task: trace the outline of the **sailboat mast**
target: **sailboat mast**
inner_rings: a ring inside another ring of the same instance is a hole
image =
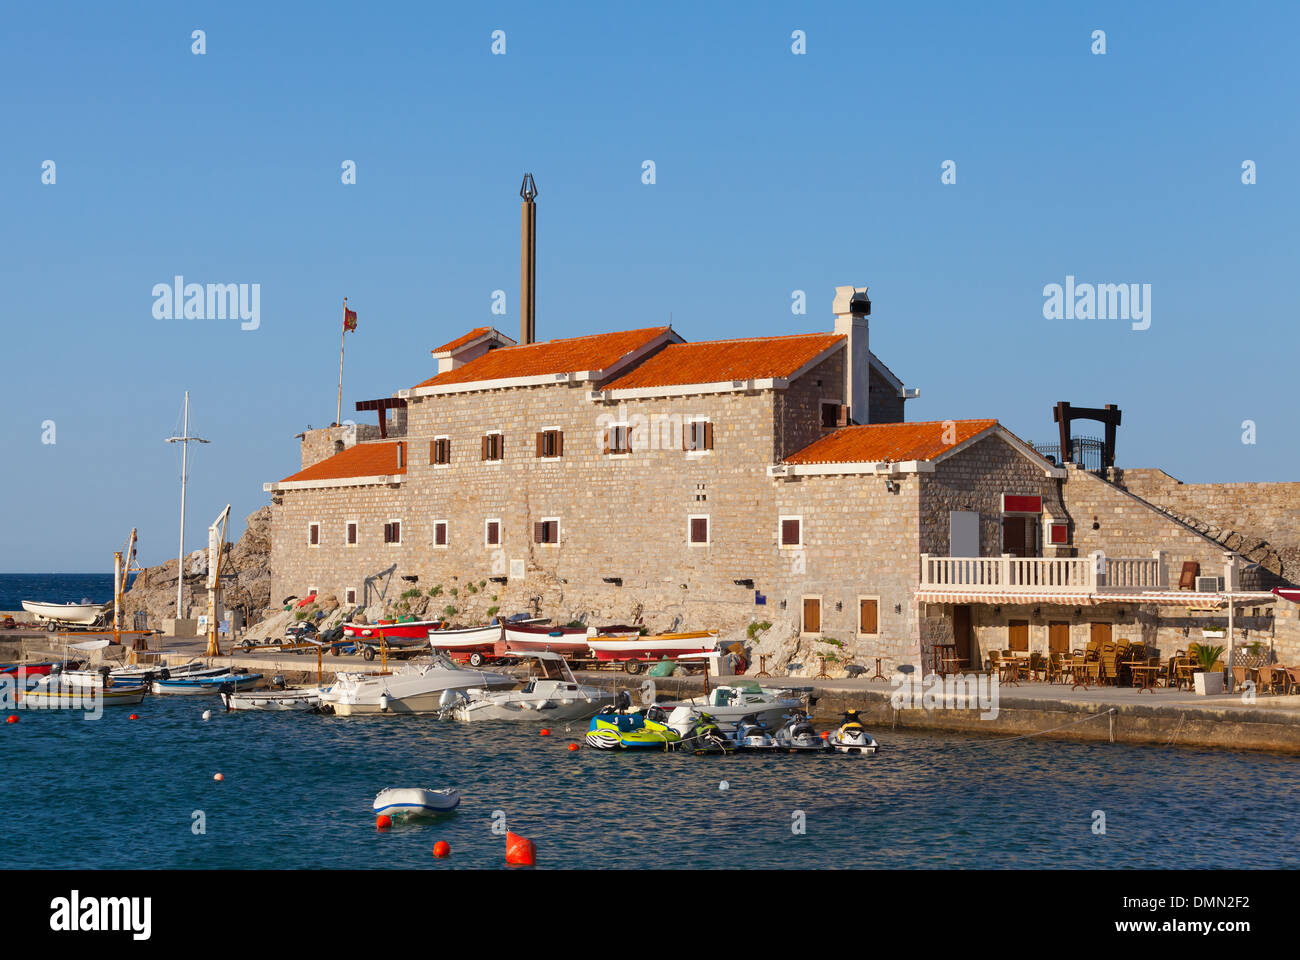
[[[183,578],[183,568],[185,536],[186,490],[188,441],[189,435],[188,425],[189,393],[185,391],[182,451],[181,489],[180,504],[180,520],[176,609],[176,620],[182,619]]]

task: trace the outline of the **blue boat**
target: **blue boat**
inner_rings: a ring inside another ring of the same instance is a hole
[[[153,694],[170,694],[193,695],[218,694],[226,684],[228,690],[241,690],[255,686],[262,678],[261,673],[223,673],[218,675],[195,678],[180,677],[154,680],[151,686]]]

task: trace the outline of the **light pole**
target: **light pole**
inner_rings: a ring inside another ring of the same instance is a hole
[[[182,619],[183,570],[185,535],[185,519],[188,445],[192,442],[209,443],[206,439],[189,436],[188,416],[189,408],[189,395],[187,390],[185,394],[183,428],[182,435],[166,438],[166,442],[182,444],[181,496],[180,501],[180,525],[178,567],[178,579],[176,605],[176,619]]]

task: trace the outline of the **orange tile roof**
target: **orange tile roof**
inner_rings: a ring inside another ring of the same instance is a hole
[[[461,336],[433,350],[434,354],[451,351],[472,341],[477,339],[490,332],[492,328],[487,326],[481,326],[472,330]]]
[[[670,327],[663,326],[539,342],[531,344],[501,347],[490,351],[458,368],[444,372],[418,384],[416,388],[503,379],[608,369],[622,358],[670,331]]]
[[[406,474],[405,464],[399,467],[397,449],[402,440],[372,443],[360,443],[285,478],[282,482],[316,481],[387,475]]]
[[[724,382],[732,380],[781,378],[790,375],[837,342],[846,339],[843,335],[818,333],[787,336],[696,342],[670,345],[623,376],[606,385],[603,389],[628,389]]]
[[[867,425],[843,427],[807,446],[786,458],[785,463],[794,464],[865,463],[919,461],[932,460],[998,424],[996,419],[967,420]]]

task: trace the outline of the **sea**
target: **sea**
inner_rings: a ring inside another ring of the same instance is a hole
[[[17,711],[19,723],[1,723],[0,861],[33,864],[31,838],[38,835],[41,868],[120,868],[127,836],[131,866],[143,868],[367,868],[488,869],[505,867],[505,828],[534,840],[540,868],[1179,868],[1300,867],[1299,762],[1284,756],[1134,745],[972,737],[881,728],[873,731],[883,747],[877,756],[807,755],[699,756],[594,750],[582,744],[586,723],[554,726],[545,737],[539,723],[480,723],[412,717],[340,717],[293,713],[223,713],[216,697],[161,697],[134,707],[108,707],[97,721],[69,712]],[[377,830],[371,803],[382,788],[457,787],[460,808],[433,820]],[[451,857],[435,860],[431,851],[438,840],[450,844]],[[52,804],[59,828],[50,830]]]
[[[91,602],[102,603],[113,600],[113,575],[109,573],[23,573],[19,574],[0,574],[0,611],[22,611],[21,600],[32,600],[61,603],[78,602],[88,598]]]

